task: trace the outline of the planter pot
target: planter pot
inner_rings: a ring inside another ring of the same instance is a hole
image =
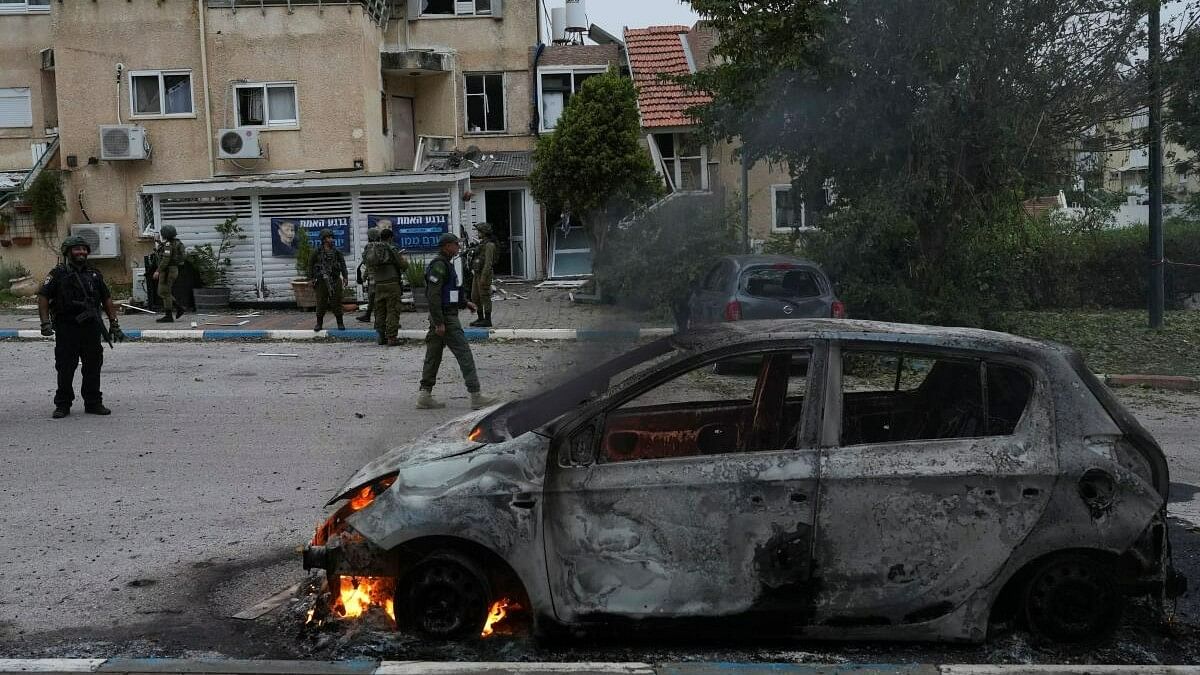
[[[36,295],[39,287],[39,283],[30,276],[25,276],[18,278],[11,279],[10,293],[19,297],[31,297]]]
[[[296,279],[291,282],[291,286],[297,306],[302,309],[311,309],[316,307],[316,295],[315,290],[312,284],[309,280],[301,279]]]
[[[33,237],[25,237],[13,237],[12,242],[17,246],[28,246],[32,245],[33,241]]]
[[[211,309],[223,309],[229,307],[230,297],[230,289],[226,287],[214,287],[212,288],[197,288],[193,289],[193,295],[195,302],[195,306],[197,310]]]

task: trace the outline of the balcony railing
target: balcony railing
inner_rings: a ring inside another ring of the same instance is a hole
[[[361,5],[370,17],[381,26],[385,26],[391,17],[397,14],[395,10],[399,0],[208,0],[208,8],[228,8],[236,12],[242,9],[258,9],[265,12],[266,7],[286,7],[290,13],[294,8],[303,6],[316,7],[320,9],[342,7],[353,5]]]

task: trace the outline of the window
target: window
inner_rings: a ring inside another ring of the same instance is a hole
[[[31,90],[27,87],[17,87],[13,88],[0,88],[0,128],[29,128],[33,126],[31,100]]]
[[[236,112],[237,126],[288,127],[298,127],[298,109],[295,83],[260,83],[236,86]]]
[[[491,16],[493,12],[493,0],[408,0],[412,2],[419,2],[424,5],[420,12],[420,16]]]
[[[131,72],[130,77],[131,108],[134,117],[155,116],[192,116],[194,112],[190,70],[179,71],[147,71]]]
[[[804,219],[804,204],[795,205],[792,196],[792,189],[790,185],[773,185],[771,189],[772,209],[772,228],[777,231],[788,231],[794,228],[801,228],[805,226]]]
[[[542,71],[539,80],[539,99],[541,103],[540,125],[542,131],[549,131],[554,129],[572,95],[578,92],[586,79],[605,72],[606,68],[601,66],[565,71]]]
[[[137,195],[138,207],[138,220],[140,236],[145,237],[151,237],[156,236],[159,232],[159,226],[155,214],[154,195],[140,193]]]
[[[791,352],[762,352],[729,357],[694,368],[640,393],[607,415],[601,440],[600,460],[606,462],[647,460],[742,452],[777,451],[798,447],[805,399],[808,391],[808,351]]]
[[[684,133],[662,133],[652,135],[662,159],[662,167],[671,191],[703,191],[709,189],[709,178],[707,172],[707,149],[694,134]]]
[[[467,133],[480,133],[503,132],[505,127],[504,73],[467,73],[465,77]]]
[[[785,264],[780,266],[750,268],[743,274],[741,282],[743,291],[749,296],[762,298],[800,299],[821,296],[822,286],[814,270],[789,266]]]
[[[50,11],[49,0],[0,0],[0,14],[13,13],[41,13]]]
[[[843,356],[841,445],[849,445],[1010,435],[1014,432],[1032,394],[1032,379],[1020,368],[963,357],[849,350]]]

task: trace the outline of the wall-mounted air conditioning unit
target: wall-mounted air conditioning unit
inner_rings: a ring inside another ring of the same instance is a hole
[[[252,128],[238,128],[236,129],[223,129],[219,131],[219,158],[224,159],[256,159],[262,157],[261,147],[259,141],[259,130]]]
[[[149,149],[144,128],[136,125],[103,125],[99,126],[101,150],[101,160],[141,160],[147,158]]]
[[[120,254],[119,230],[118,225],[110,223],[99,223],[95,224],[78,224],[70,226],[70,235],[82,237],[91,247],[90,259],[118,258]]]

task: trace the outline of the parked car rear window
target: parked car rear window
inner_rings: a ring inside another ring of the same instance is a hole
[[[742,277],[742,290],[753,297],[794,299],[821,296],[823,287],[813,269],[760,267],[747,270]]]
[[[1033,390],[1031,377],[1021,369],[1012,366],[953,356],[867,351],[848,351],[843,354],[842,390],[843,394],[841,441],[845,445],[1012,435],[1027,406]]]

